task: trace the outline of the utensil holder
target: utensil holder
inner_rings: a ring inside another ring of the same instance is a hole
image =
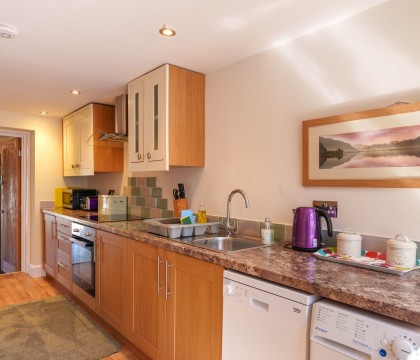
[[[174,217],[180,217],[181,210],[187,210],[188,208],[188,203],[187,198],[180,198],[182,199],[177,199],[173,200],[174,213]]]

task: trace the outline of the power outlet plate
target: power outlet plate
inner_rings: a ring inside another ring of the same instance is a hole
[[[337,201],[322,201],[314,200],[313,202],[313,206],[323,210],[326,211],[331,218],[337,218],[338,212],[338,205]]]

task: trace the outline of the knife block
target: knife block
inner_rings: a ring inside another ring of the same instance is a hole
[[[174,217],[180,217],[181,211],[182,210],[187,210],[188,208],[188,203],[187,198],[180,198],[182,199],[177,199],[173,200],[174,213]]]

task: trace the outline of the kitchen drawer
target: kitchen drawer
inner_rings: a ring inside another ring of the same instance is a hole
[[[72,244],[68,236],[60,233],[57,233],[57,248],[66,253],[70,255],[71,255],[72,245]]]
[[[72,221],[67,219],[62,218],[57,216],[56,218],[57,226],[57,231],[70,236],[72,235]]]
[[[66,252],[61,249],[57,249],[57,258],[60,259],[64,260],[65,262],[70,264],[71,262],[71,254]]]
[[[73,289],[72,288],[72,277],[71,262],[68,262],[64,259],[59,256],[57,256],[57,269],[56,278],[58,282],[59,282],[69,290]]]

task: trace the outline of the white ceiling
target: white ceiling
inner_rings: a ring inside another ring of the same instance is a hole
[[[164,63],[170,63],[208,74],[220,68],[355,15],[389,0],[151,0],[124,0],[120,1],[98,0],[0,0],[0,23],[15,26],[20,30],[21,36],[12,40],[0,39],[0,109],[11,111],[37,114],[41,111],[48,111],[50,116],[62,116],[90,102],[113,103],[113,98],[124,91],[127,82]],[[164,39],[157,31],[164,24],[177,30],[177,37]],[[83,93],[77,96],[69,94],[74,87]]]

